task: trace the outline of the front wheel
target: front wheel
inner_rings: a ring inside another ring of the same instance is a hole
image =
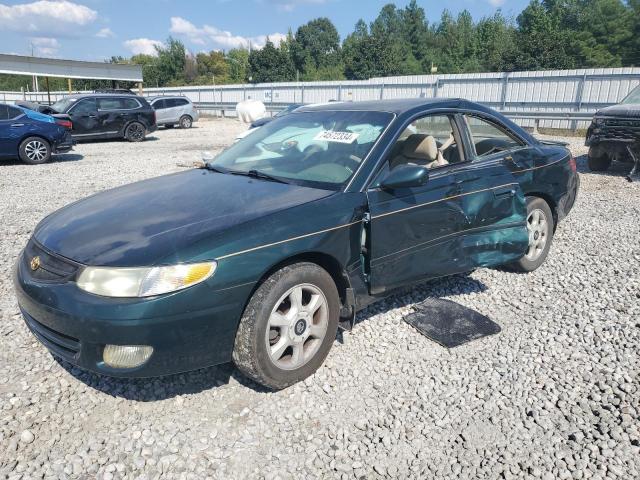
[[[588,155],[588,165],[590,170],[599,172],[608,170],[612,163],[612,156],[606,151],[601,147],[597,146],[597,147],[592,146],[589,150]]]
[[[138,142],[143,141],[146,135],[146,128],[141,123],[137,122],[133,122],[128,125],[125,131],[125,137],[128,141],[133,142]]]
[[[340,303],[337,289],[330,275],[314,263],[297,263],[283,268],[274,273],[255,291],[246,308],[237,331],[233,355],[234,363],[245,375],[260,384],[274,390],[283,389],[312,375],[323,363],[335,339],[339,319]]]
[[[25,163],[34,165],[37,164],[42,164],[48,162],[51,157],[51,146],[45,139],[38,137],[29,137],[22,141],[19,147],[19,158]]]
[[[510,266],[515,270],[522,272],[531,272],[537,269],[543,264],[546,259],[552,243],[554,232],[554,222],[553,215],[549,206],[545,200],[537,197],[527,197],[527,227],[529,235],[529,246],[525,256]]]

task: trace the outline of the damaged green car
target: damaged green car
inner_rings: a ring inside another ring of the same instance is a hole
[[[542,143],[495,111],[462,99],[409,99],[355,103],[332,103],[301,108],[258,129],[201,168],[156,178],[93,195],[50,215],[40,223],[18,261],[15,278],[18,301],[29,329],[56,356],[87,370],[118,377],[149,377],[187,371],[233,360],[240,370],[257,382],[275,390],[286,387],[311,375],[325,360],[340,325],[348,329],[358,311],[401,286],[484,267],[503,265],[526,273],[535,270],[546,260],[557,225],[573,207],[579,184],[575,160],[563,145]]]

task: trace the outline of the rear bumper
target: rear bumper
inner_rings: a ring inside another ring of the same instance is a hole
[[[574,206],[579,192],[580,184],[580,178],[578,173],[574,173],[572,177],[569,182],[569,187],[566,193],[560,199],[558,203],[558,221],[564,219],[570,212]]]
[[[144,299],[117,299],[95,296],[80,290],[73,281],[62,283],[35,281],[30,275],[30,270],[21,254],[15,267],[14,284],[18,303],[26,324],[35,337],[55,355],[80,368],[109,376],[129,378],[153,377],[189,371],[230,361],[237,327],[246,299],[250,292],[245,285],[220,292],[213,290],[207,282],[174,294]],[[147,345],[153,347],[153,353],[146,363],[134,369],[114,369],[103,362],[103,351],[106,344],[119,345]]]
[[[57,154],[69,152],[71,150],[72,150],[76,142],[72,137],[70,132],[67,132],[62,140],[58,142],[52,144],[52,153]]]

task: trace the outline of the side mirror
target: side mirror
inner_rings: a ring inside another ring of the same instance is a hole
[[[425,167],[417,165],[402,165],[393,169],[381,183],[381,188],[385,190],[391,190],[403,188],[411,188],[423,186],[428,182],[429,176],[429,172]]]

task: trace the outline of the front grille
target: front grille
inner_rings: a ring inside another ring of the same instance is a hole
[[[25,322],[30,330],[39,341],[55,354],[64,358],[74,359],[80,351],[80,343],[79,339],[60,333],[42,324],[37,321],[23,310],[22,313]]]
[[[62,283],[71,279],[76,273],[79,267],[78,265],[63,257],[49,253],[45,250],[32,239],[28,244],[23,255],[25,267],[33,279],[48,282],[58,282]],[[34,270],[31,264],[32,260],[38,256],[39,262],[38,268]]]

